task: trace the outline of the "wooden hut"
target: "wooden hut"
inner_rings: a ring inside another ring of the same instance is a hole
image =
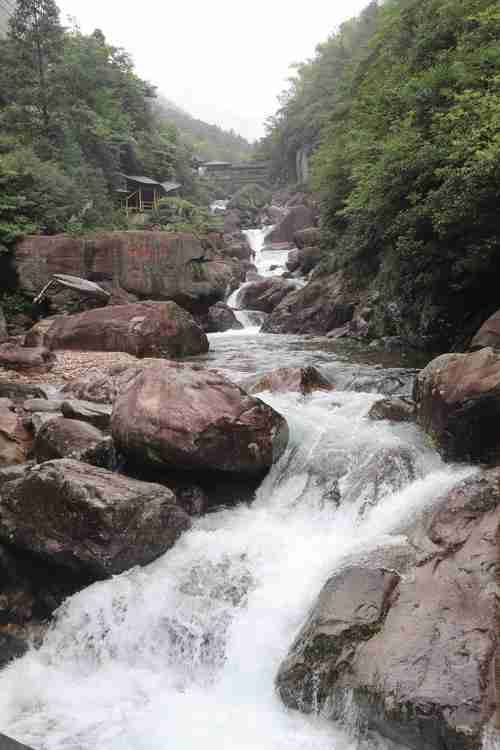
[[[121,185],[117,191],[120,197],[122,207],[126,210],[127,214],[131,212],[137,212],[142,213],[154,210],[158,207],[159,201],[164,197],[177,195],[181,184],[169,181],[161,182],[156,181],[144,176],[134,176],[121,174]]]

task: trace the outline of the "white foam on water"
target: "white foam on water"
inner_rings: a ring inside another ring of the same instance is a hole
[[[372,422],[365,417],[377,396],[360,393],[332,392],[304,398],[294,394],[264,395],[264,399],[286,416],[292,432],[288,449],[263,481],[252,505],[225,509],[199,519],[174,548],[151,565],[93,585],[65,602],[41,648],[32,651],[0,673],[0,730],[44,750],[200,750],[355,750],[359,744],[345,729],[319,716],[308,717],[284,708],[273,689],[277,670],[324,582],[345,558],[381,545],[401,543],[401,523],[408,522],[471,471],[445,465],[424,443],[416,427],[405,425],[396,429],[385,422]],[[363,509],[370,492],[371,474],[363,471],[367,458],[376,459],[384,449],[411,456],[412,473],[384,483],[376,504]],[[325,482],[337,471],[344,497],[356,486],[360,493],[342,504],[330,501]],[[365,748],[387,748],[390,744],[373,739]]]

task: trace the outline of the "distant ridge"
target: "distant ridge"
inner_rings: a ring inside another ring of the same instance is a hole
[[[196,155],[207,161],[221,161],[236,162],[247,161],[253,153],[253,146],[242,136],[231,130],[227,131],[218,126],[194,117],[161,94],[155,101],[153,106],[160,117],[175,125],[178,130],[183,141],[192,148]]]

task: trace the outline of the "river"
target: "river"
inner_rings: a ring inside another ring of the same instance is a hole
[[[355,734],[355,715],[347,712],[342,726],[323,716],[307,716],[285,709],[273,689],[276,672],[323,583],[347,555],[384,544],[398,543],[397,524],[422,510],[468,472],[442,463],[415,426],[368,421],[365,414],[382,393],[406,393],[413,374],[397,366],[406,362],[380,362],[370,352],[354,355],[325,339],[262,335],[254,325],[240,331],[211,335],[211,352],[200,360],[239,380],[250,374],[286,365],[315,364],[336,381],[337,390],[304,398],[294,394],[262,394],[262,398],[287,417],[291,435],[287,451],[262,483],[252,504],[220,509],[196,520],[192,528],[167,554],[145,568],[136,568],[108,581],[95,584],[64,602],[41,648],[28,653],[0,674],[0,730],[41,750],[325,750],[388,750],[395,746],[372,735],[360,741]],[[375,488],[367,465],[389,448],[408,457],[394,474]],[[282,265],[285,259],[261,251],[263,234],[256,229],[250,233],[259,271],[270,274],[269,265]],[[340,478],[334,489],[335,471]]]

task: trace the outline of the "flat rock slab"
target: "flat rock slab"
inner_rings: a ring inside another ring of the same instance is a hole
[[[110,423],[112,408],[110,405],[75,399],[73,400],[66,400],[62,402],[61,409],[63,416],[69,419],[81,420],[90,424],[100,429],[107,429]]]
[[[3,487],[0,505],[0,539],[52,564],[68,568],[81,575],[85,574],[95,580],[102,579],[121,572],[135,565],[145,565],[164,553],[191,524],[189,517],[178,505],[174,494],[163,486],[137,481],[75,460],[61,459],[34,466],[19,480],[6,483]]]

